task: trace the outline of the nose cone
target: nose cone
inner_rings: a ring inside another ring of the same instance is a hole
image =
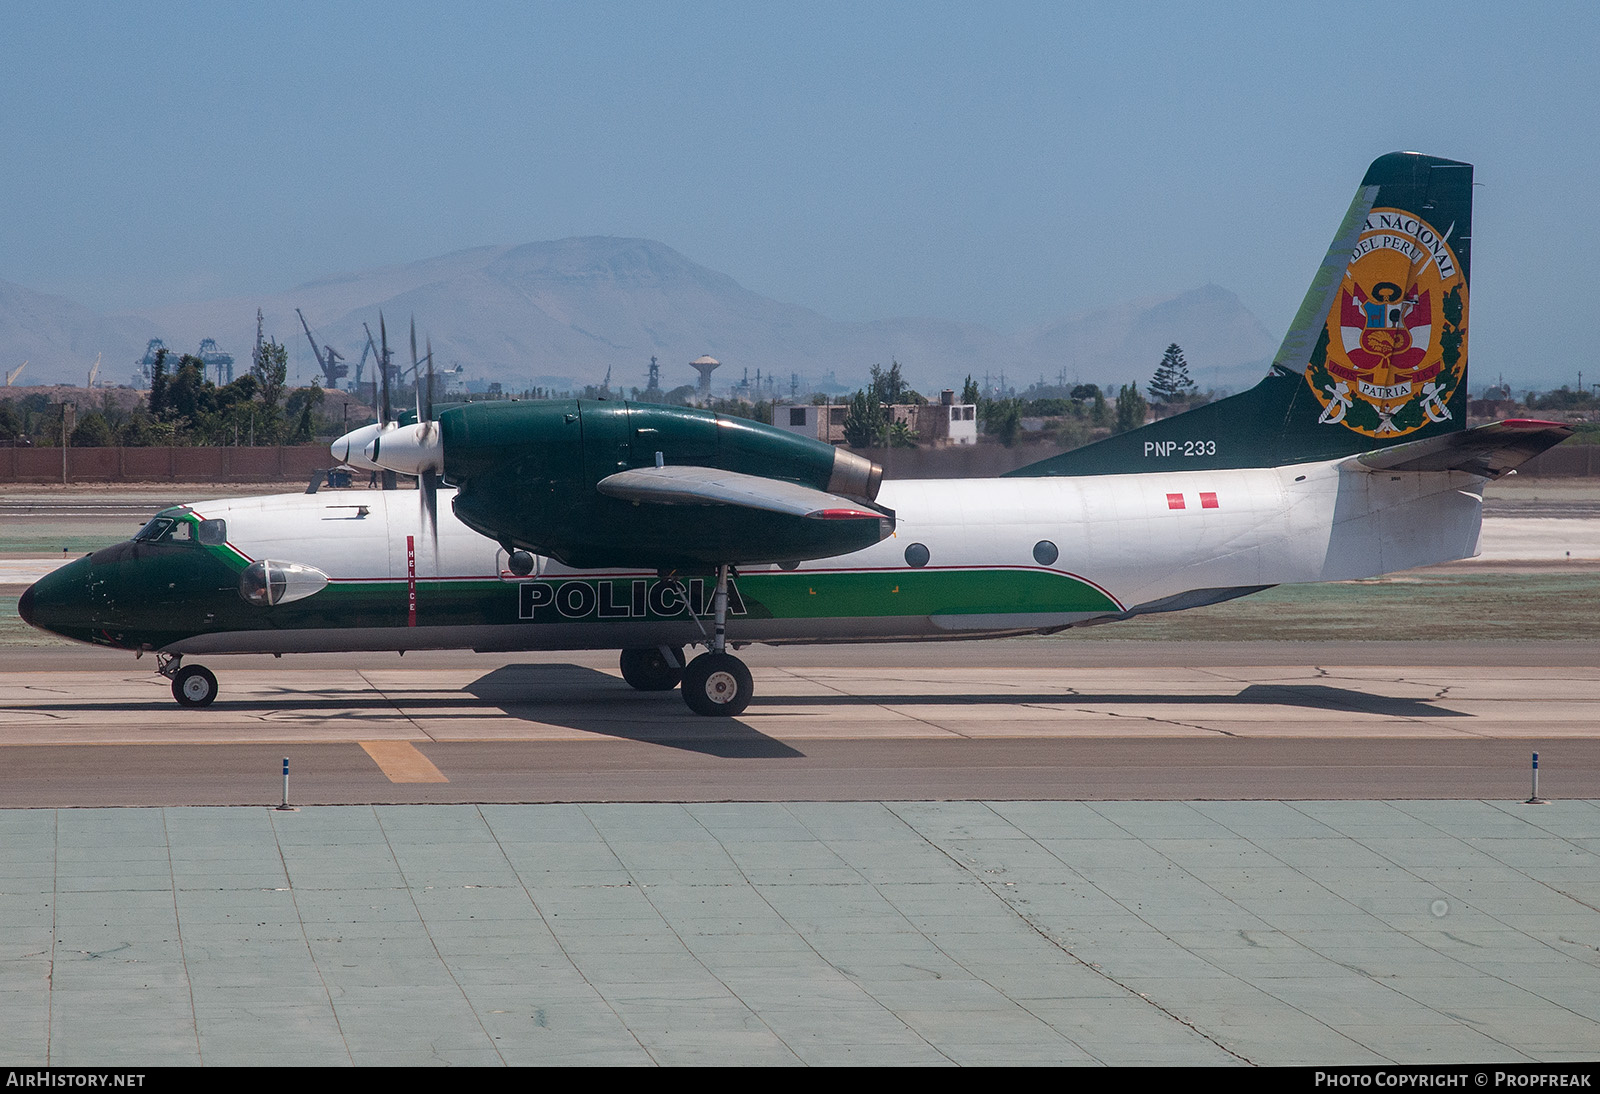
[[[18,612],[23,621],[34,627],[79,640],[89,641],[94,631],[94,614],[88,587],[91,566],[88,558],[80,558],[49,573],[24,591],[18,602]]]
[[[338,438],[329,448],[335,459],[362,470],[373,471],[381,469],[366,456],[366,450],[387,428],[383,425],[375,423],[351,431]]]

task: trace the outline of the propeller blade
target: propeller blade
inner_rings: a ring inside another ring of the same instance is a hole
[[[380,418],[384,430],[395,420],[392,407],[390,384],[390,352],[387,344],[386,327],[383,315],[380,309],[380,339],[382,349],[380,363],[380,368],[382,375],[382,386]],[[393,470],[385,469],[382,475],[382,487],[386,490],[397,489],[397,484]]]
[[[429,419],[424,415],[422,401],[423,392],[416,344],[414,315],[410,322],[410,336],[411,372],[415,387],[417,415],[418,424],[425,422]]]
[[[382,358],[375,344],[368,325],[363,321],[364,330],[367,336],[367,350],[378,362],[380,373],[382,370]],[[384,424],[382,408],[379,406],[375,408],[380,426]],[[380,381],[374,379],[374,386],[375,404],[377,400],[377,391]],[[364,351],[363,362],[367,355]]]
[[[380,310],[380,333],[381,347],[380,368],[382,376],[380,417],[382,422],[386,424],[394,420],[391,404],[391,399],[389,369],[389,350],[387,344],[386,327],[383,315]]]
[[[438,490],[439,474],[431,468],[423,471],[419,477],[419,488],[424,522],[432,542],[435,562],[435,572],[437,576],[439,563],[438,546]]]
[[[412,363],[412,374],[416,389],[417,425],[420,437],[434,455],[434,460],[420,469],[418,483],[423,519],[433,544],[436,572],[438,564],[437,494],[439,474],[438,427],[432,418],[432,393],[433,371],[430,339],[428,343],[426,384],[421,373],[416,342],[414,315],[410,322],[410,348]]]
[[[422,412],[419,416],[419,420],[433,421],[432,408],[434,397],[434,365],[431,347],[431,336],[426,342],[427,383],[426,392],[426,400],[422,408]]]

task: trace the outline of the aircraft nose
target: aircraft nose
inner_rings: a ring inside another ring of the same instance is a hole
[[[45,575],[24,591],[17,603],[18,614],[24,622],[34,627],[69,637],[77,637],[91,621],[92,610],[87,589],[90,564],[88,558],[80,558]]]

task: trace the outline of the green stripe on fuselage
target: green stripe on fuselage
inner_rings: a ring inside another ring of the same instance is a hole
[[[1114,612],[1123,610],[1106,593],[1079,578],[1055,571],[1013,568],[931,570],[768,572],[738,575],[730,615],[735,618],[762,619],[873,618],[980,614]],[[520,621],[543,623],[685,618],[683,599],[658,579],[638,577],[599,578],[558,575],[511,583],[418,581],[418,626]],[[710,579],[684,579],[683,593],[695,615],[710,615]],[[365,586],[362,599],[385,594],[403,605],[404,582]],[[308,606],[335,591],[331,589],[304,603]]]
[[[939,615],[1113,613],[1122,608],[1100,589],[1072,575],[1040,569],[979,568],[877,571],[760,572],[737,577],[730,620],[862,618],[925,618]],[[550,575],[522,580],[417,580],[417,627],[548,625],[570,623],[624,623],[688,618],[683,598],[702,617],[711,614],[711,580],[705,577],[683,579],[682,597],[654,577]],[[115,645],[160,647],[191,636],[232,632],[407,627],[408,582],[388,579],[379,581],[337,581],[307,599],[266,609],[247,604],[231,588],[195,587],[159,604],[117,605],[116,620],[102,618],[92,631],[108,626],[116,633]],[[71,636],[102,641],[85,632]]]
[[[767,573],[745,575],[738,579],[752,616],[779,618],[874,617],[1028,613],[1115,612],[1122,609],[1102,591],[1078,578],[1057,571],[991,568],[849,572]]]

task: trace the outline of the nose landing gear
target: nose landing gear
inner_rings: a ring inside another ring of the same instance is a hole
[[[157,670],[162,675],[170,679],[173,697],[182,707],[199,708],[208,706],[216,699],[219,688],[216,677],[211,671],[200,665],[181,666],[181,655],[171,655],[157,654]]]

